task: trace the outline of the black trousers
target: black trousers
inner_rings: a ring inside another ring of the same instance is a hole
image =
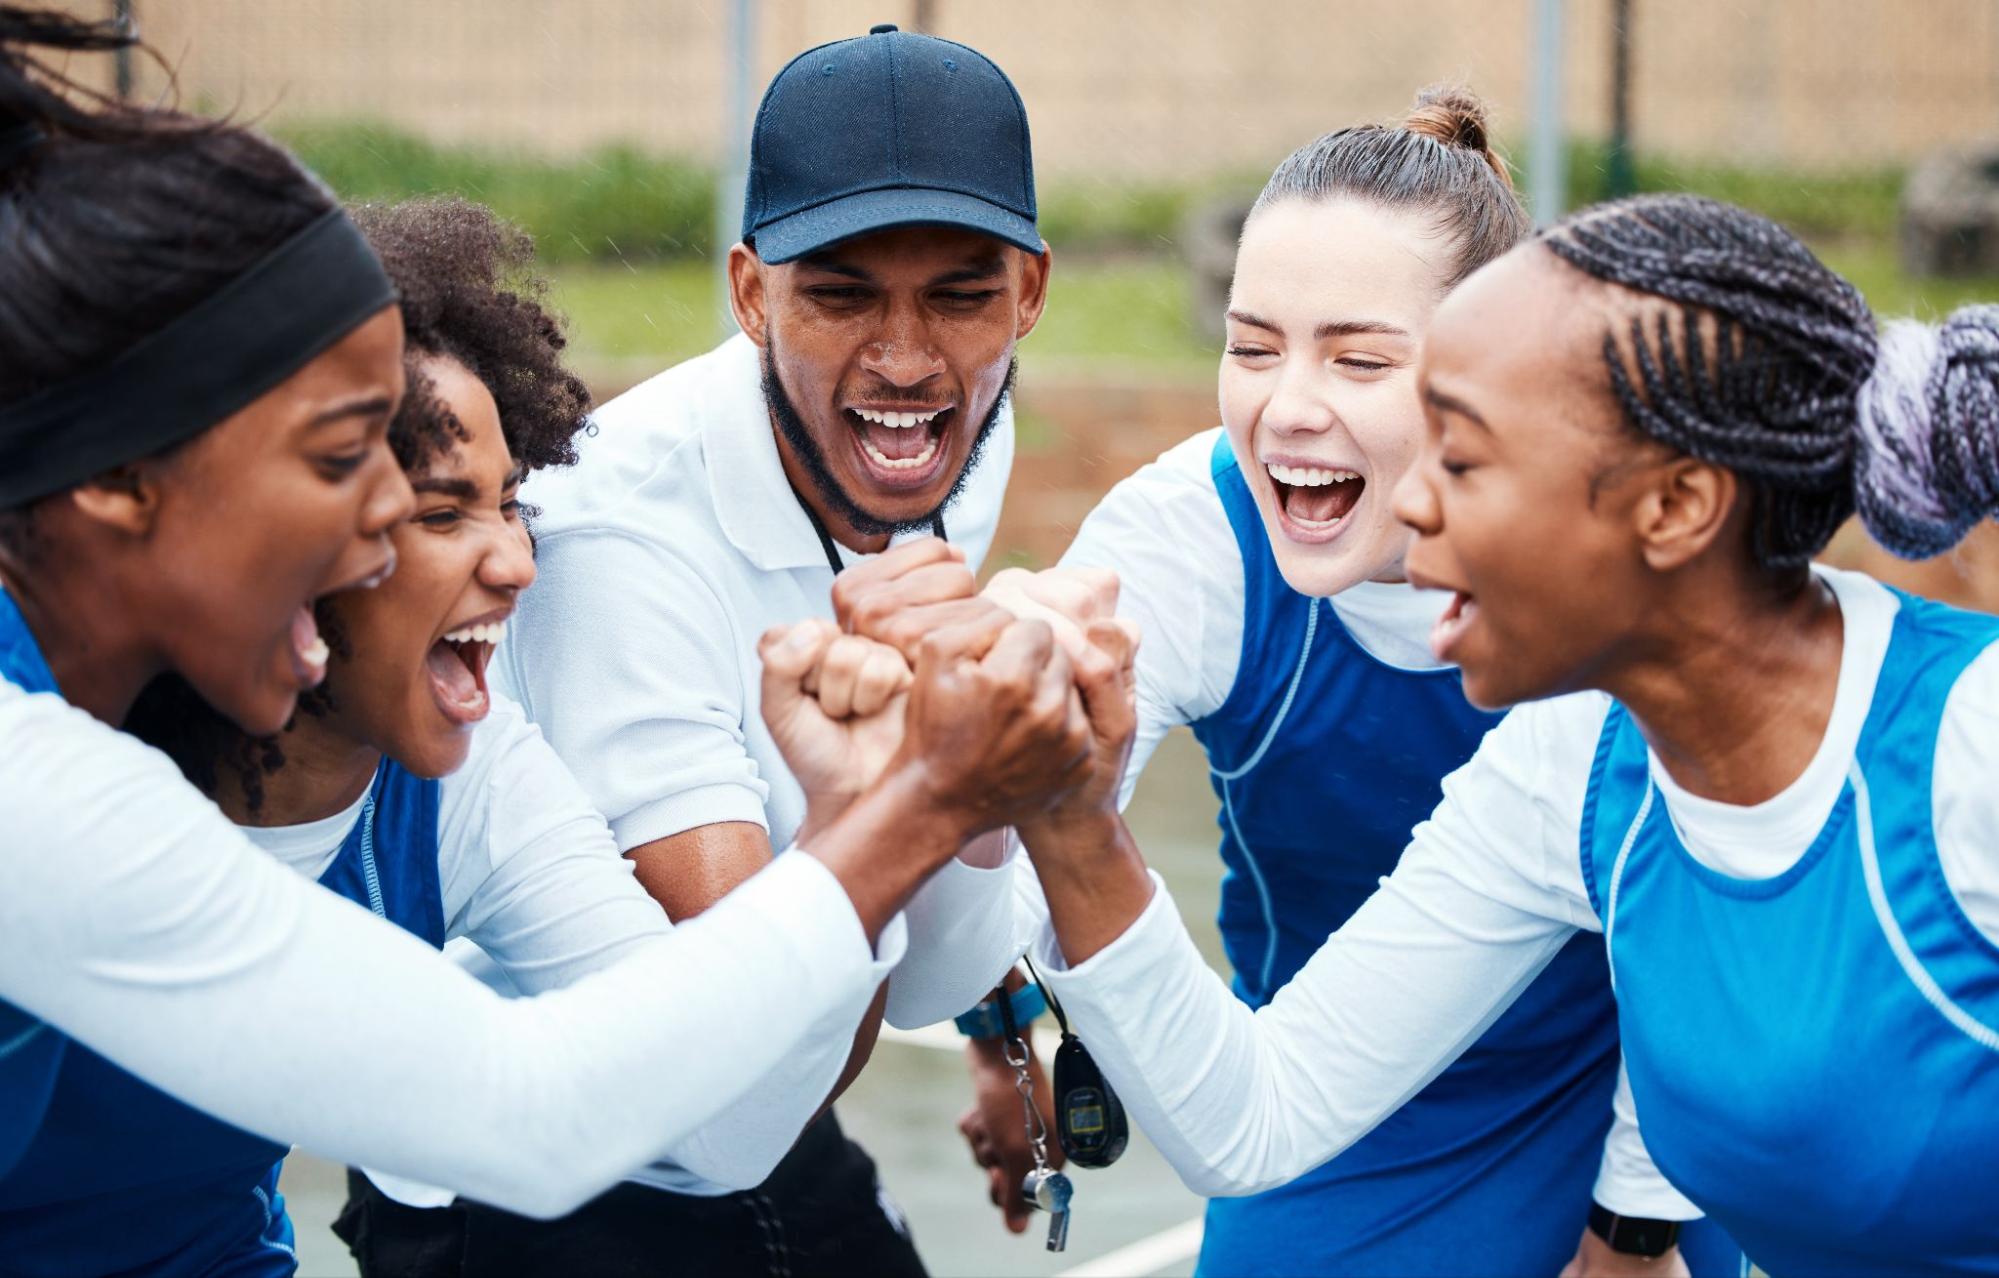
[[[333,1227],[357,1259],[363,1278],[689,1278],[924,1278],[926,1272],[903,1223],[883,1202],[873,1160],[827,1114],[812,1125],[767,1181],[755,1190],[711,1198],[681,1195],[625,1182],[560,1220],[542,1221],[464,1201],[438,1209],[413,1209],[389,1198],[357,1171],[349,1170],[350,1197]]]

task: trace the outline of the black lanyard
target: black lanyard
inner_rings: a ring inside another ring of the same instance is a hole
[[[837,576],[844,568],[837,545],[826,526],[813,508],[802,497],[798,497],[798,502],[816,534],[831,570]],[[943,519],[940,511],[933,514],[930,521],[932,532],[940,539],[949,541]]]

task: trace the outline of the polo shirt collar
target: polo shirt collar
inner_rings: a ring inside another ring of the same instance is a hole
[[[717,382],[700,427],[711,504],[725,537],[760,570],[775,571],[828,566],[824,549],[782,466],[773,422],[761,386],[761,352],[747,336],[739,333],[715,350]],[[871,557],[841,545],[842,560],[849,565]],[[891,545],[929,534],[924,530],[892,536]]]
[[[784,471],[761,383],[760,350],[740,332],[716,351],[718,380],[700,427],[712,508],[725,537],[754,565],[766,572],[826,566],[824,550]]]

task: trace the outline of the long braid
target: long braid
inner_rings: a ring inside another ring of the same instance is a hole
[[[1563,261],[1591,276],[1666,304],[1637,307],[1626,330],[1608,333],[1602,346],[1613,392],[1635,430],[1683,452],[1729,468],[1747,480],[1752,502],[1752,552],[1766,567],[1794,569],[1811,559],[1856,506],[1874,535],[1895,552],[1917,557],[1945,550],[1979,520],[1999,510],[1999,307],[1966,307],[1940,329],[1914,323],[1897,324],[1881,339],[1861,293],[1775,222],[1738,208],[1692,195],[1641,196],[1588,210],[1551,228],[1540,241]]]

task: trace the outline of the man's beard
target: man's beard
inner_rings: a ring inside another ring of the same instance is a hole
[[[937,506],[919,516],[901,520],[887,520],[866,510],[843,488],[832,471],[826,456],[788,395],[777,375],[774,340],[765,343],[762,359],[762,390],[769,410],[792,453],[803,466],[820,501],[861,536],[891,535],[930,530],[939,516],[959,496],[980,459],[990,435],[1011,396],[1017,371],[1017,359],[1010,361],[1004,385],[980,425],[963,464],[949,491]],[[939,438],[938,447],[946,447],[949,441]]]

